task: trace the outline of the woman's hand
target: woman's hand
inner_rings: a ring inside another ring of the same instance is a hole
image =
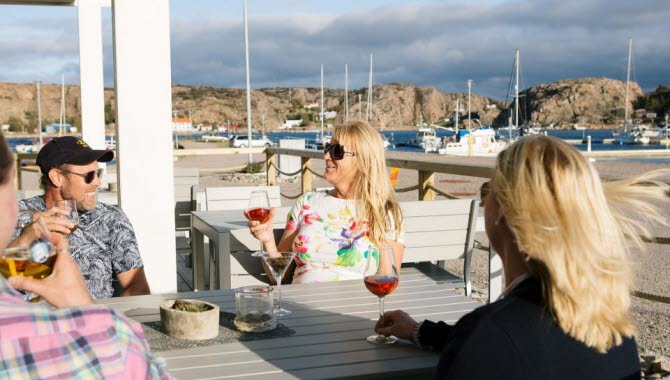
[[[258,221],[249,220],[248,225],[250,231],[253,236],[264,244],[274,243],[274,234],[272,224],[274,217],[275,212],[275,208],[271,208],[269,217],[267,221],[262,224]],[[249,217],[246,210],[244,212],[246,217],[249,219]]]
[[[393,335],[399,338],[412,341],[413,339],[414,331],[418,324],[414,319],[405,312],[400,310],[385,313],[378,321],[375,326],[375,332],[388,336]]]
[[[93,300],[88,290],[79,268],[67,251],[69,247],[66,237],[56,234],[51,234],[50,239],[58,252],[52,273],[49,277],[41,280],[25,277],[14,276],[9,278],[8,282],[15,288],[37,293],[54,306],[59,307],[71,307],[92,304]]]

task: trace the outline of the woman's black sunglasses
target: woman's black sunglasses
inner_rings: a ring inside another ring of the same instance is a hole
[[[332,160],[342,160],[346,154],[351,154],[349,155],[355,156],[355,152],[347,152],[345,147],[344,146],[339,144],[339,143],[334,144],[326,143],[324,147],[324,154],[330,152],[330,153]]]
[[[104,169],[100,169],[88,172],[83,174],[61,169],[59,170],[66,173],[73,174],[79,176],[83,178],[86,184],[89,184],[93,182],[96,176],[101,179],[104,172]]]

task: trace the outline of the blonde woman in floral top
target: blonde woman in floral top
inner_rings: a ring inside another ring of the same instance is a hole
[[[289,213],[284,233],[277,245],[272,230],[272,218],[264,224],[253,221],[249,222],[250,232],[262,242],[265,250],[270,253],[280,251],[296,251],[296,267],[293,274],[293,283],[304,283],[333,281],[362,278],[366,258],[384,244],[392,246],[398,266],[402,261],[404,246],[402,215],[389,179],[382,140],[378,132],[364,121],[354,121],[335,128],[332,140],[324,147],[324,158],[326,165],[324,177],[335,188],[327,192],[308,192],[299,199]]]

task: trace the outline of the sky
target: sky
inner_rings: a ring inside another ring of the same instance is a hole
[[[344,66],[348,63],[350,88],[367,87],[370,53],[374,54],[374,83],[404,82],[418,86],[435,87],[444,92],[467,92],[467,79],[473,79],[472,92],[498,99],[506,99],[512,72],[515,48],[521,51],[521,88],[559,80],[587,77],[608,77],[625,81],[628,39],[633,37],[633,78],[646,91],[652,91],[660,84],[670,84],[670,0],[447,0],[443,1],[357,0],[248,0],[251,82],[253,88],[274,87],[318,87],[320,83],[320,64],[324,65],[326,87],[344,88]],[[245,78],[242,0],[170,0],[172,82],[178,84],[244,88]],[[0,6],[0,81],[59,83],[62,72],[68,84],[79,84],[77,13],[75,7]],[[113,87],[112,9],[103,9],[104,84]]]

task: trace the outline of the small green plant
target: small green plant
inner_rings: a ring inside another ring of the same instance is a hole
[[[206,304],[202,303],[196,303],[184,300],[179,299],[174,302],[172,309],[189,312],[203,312],[212,309],[212,307]]]
[[[262,162],[255,162],[248,164],[243,170],[244,173],[251,174],[256,174],[261,172],[263,166]]]

